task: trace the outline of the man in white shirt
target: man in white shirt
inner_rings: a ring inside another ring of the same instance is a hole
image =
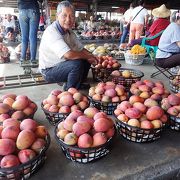
[[[7,19],[4,19],[3,24],[4,28],[5,26],[6,34],[9,32],[13,33],[15,28],[15,21],[13,20],[11,15],[9,13],[7,16]]]
[[[73,27],[75,19],[75,14],[73,6],[67,1],[63,1],[58,4],[57,10],[57,21],[53,22],[51,25],[46,28],[42,37],[41,42],[39,49],[39,68],[45,79],[49,82],[55,83],[66,82],[64,90],[66,90],[72,87],[79,89],[85,88],[89,88],[89,84],[82,84],[87,77],[91,64],[96,64],[96,59],[93,55],[83,48],[83,46],[76,37],[76,36],[71,29]]]

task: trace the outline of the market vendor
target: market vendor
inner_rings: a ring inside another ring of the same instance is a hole
[[[58,4],[57,9],[57,20],[47,27],[43,34],[40,45],[39,50],[39,68],[46,81],[53,83],[65,82],[64,91],[72,87],[79,89],[89,88],[89,84],[85,84],[84,81],[86,80],[91,64],[96,64],[96,59],[93,55],[83,48],[83,46],[78,40],[76,36],[71,29],[73,27],[75,20],[75,13],[74,8],[69,1],[63,1]]]
[[[171,23],[164,31],[161,37],[158,45],[158,49],[156,55],[156,63],[159,67],[166,68],[170,68],[175,67],[180,65],[180,13],[179,11],[175,11],[172,13],[171,20],[172,21]]]
[[[147,37],[151,37],[154,36],[167,28],[167,27],[170,23],[170,17],[171,11],[169,9],[168,10],[164,4],[159,7],[152,10],[152,14],[155,18],[155,19],[152,24],[150,28],[147,33]],[[158,46],[159,41],[160,37],[160,36],[157,37],[151,40],[146,41],[146,44],[153,46]],[[131,46],[135,46],[133,45],[137,44],[141,45],[142,41],[143,38],[138,38],[140,39],[135,39],[131,41]]]

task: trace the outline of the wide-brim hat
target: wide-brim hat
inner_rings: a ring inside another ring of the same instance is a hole
[[[168,10],[164,4],[159,7],[152,10],[152,15],[158,18],[166,18],[170,16],[171,15],[171,11],[169,9]]]

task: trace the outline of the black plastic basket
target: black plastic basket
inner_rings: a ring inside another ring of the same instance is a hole
[[[118,68],[103,68],[99,69],[94,67],[91,67],[92,72],[93,80],[97,82],[107,82],[109,79],[110,74],[115,70],[119,70],[119,66]]]
[[[173,75],[171,76],[170,77],[169,83],[170,85],[170,90],[175,93],[179,93],[180,91],[180,75]]]
[[[91,104],[99,110],[100,110],[104,112],[108,115],[113,115],[114,110],[117,108],[118,104],[120,104],[120,102],[110,102],[106,103],[108,102],[96,101],[94,100],[90,97],[89,97]]]
[[[63,152],[66,157],[67,158],[72,161],[80,163],[87,163],[98,160],[99,159],[105,156],[109,153],[111,149],[111,145],[113,138],[115,135],[109,139],[106,143],[100,146],[95,147],[91,148],[80,148],[76,146],[72,146],[65,144],[62,140],[58,138],[56,134],[57,130],[57,126],[56,125],[55,132],[55,138],[58,143],[60,146]]]
[[[127,90],[127,88],[129,89],[133,83],[134,83],[141,80],[141,79],[144,75],[144,73],[138,70],[126,68],[120,68],[119,71],[122,72],[125,70],[128,70],[133,77],[127,78],[120,76],[115,76],[111,75],[110,77],[111,81],[112,81],[116,84],[120,84],[124,86]]]
[[[35,173],[44,165],[46,158],[46,152],[50,144],[50,138],[49,133],[46,137],[46,142],[45,146],[38,155],[29,161],[27,162],[11,168],[0,168],[0,179],[6,180],[11,179],[9,180],[22,179],[28,179],[31,175]]]
[[[147,142],[151,142],[156,140],[160,138],[163,127],[155,129],[145,129],[132,126],[125,123],[116,119],[116,125],[118,133],[124,137],[126,139],[130,141],[141,143]]]
[[[170,128],[173,130],[179,131],[180,133],[180,117],[176,117],[176,116],[169,115],[170,124]]]
[[[55,125],[59,122],[63,121],[69,114],[70,113],[56,113],[50,112],[47,110],[43,108],[43,104],[41,104],[41,107],[45,114],[46,118],[49,122],[51,125]]]

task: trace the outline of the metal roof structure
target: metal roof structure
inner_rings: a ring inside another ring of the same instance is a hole
[[[87,6],[89,7],[90,6],[94,3],[97,2],[97,10],[100,11],[108,11],[111,9],[112,12],[112,6],[123,7],[127,8],[129,5],[133,0],[69,0],[74,4],[75,4],[78,10],[87,10]],[[159,6],[162,4],[166,4],[168,8],[175,9],[180,9],[180,0],[170,0],[172,1],[166,0],[145,0],[145,3],[147,7],[151,9],[155,7]],[[17,8],[17,0],[0,0],[0,7],[8,7]],[[59,2],[61,1],[55,0],[49,0],[52,2]],[[83,6],[84,3],[86,6]]]

